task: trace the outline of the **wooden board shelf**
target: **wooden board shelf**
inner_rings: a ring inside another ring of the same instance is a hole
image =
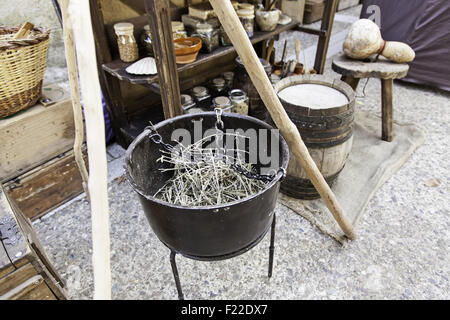
[[[133,84],[150,85],[158,81],[158,75],[148,76],[141,76],[129,74],[124,70],[132,63],[125,63],[118,59],[102,65],[103,70],[120,80],[129,82]],[[178,63],[178,71],[179,73],[196,67],[206,62],[222,57],[235,51],[234,46],[229,46],[225,47],[220,47],[212,52],[210,53],[200,53],[195,61],[191,63],[182,65]],[[293,20],[289,24],[283,25],[278,25],[274,31],[268,32],[255,32],[253,37],[251,38],[251,42],[255,44],[268,39],[279,34],[280,33],[295,28],[299,23]]]

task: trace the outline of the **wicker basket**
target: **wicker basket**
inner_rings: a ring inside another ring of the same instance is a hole
[[[0,118],[3,118],[35,105],[41,94],[43,77],[46,66],[46,59],[49,40],[49,31],[45,29],[36,27],[31,32],[25,39],[13,40],[13,36],[19,29],[19,27],[0,27]]]

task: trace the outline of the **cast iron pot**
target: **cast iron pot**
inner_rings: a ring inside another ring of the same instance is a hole
[[[132,142],[127,151],[125,162],[126,176],[133,189],[137,192],[146,216],[153,230],[157,236],[165,245],[179,253],[202,260],[211,258],[226,257],[250,248],[261,240],[269,229],[272,222],[281,180],[283,174],[278,173],[263,191],[247,198],[224,205],[197,207],[186,207],[170,204],[152,196],[172,177],[170,172],[162,173],[158,169],[165,165],[156,161],[160,156],[161,144],[157,144],[149,138],[151,131],[146,129]],[[205,112],[180,116],[163,121],[154,126],[164,142],[173,144],[171,137],[174,129],[184,128],[190,131],[193,137],[194,121],[202,120],[202,132],[215,127],[217,115],[213,112]],[[270,125],[255,118],[231,113],[223,113],[222,118],[225,129],[258,129],[274,129]],[[279,155],[273,155],[279,157],[279,167],[286,169],[289,161],[289,149],[281,134],[269,140],[267,144],[274,143],[279,143]],[[263,166],[257,163],[258,170]]]

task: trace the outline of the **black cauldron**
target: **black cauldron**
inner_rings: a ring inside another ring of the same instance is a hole
[[[153,230],[159,239],[172,250],[185,256],[201,260],[207,260],[211,258],[230,257],[258,243],[270,228],[272,221],[280,185],[280,180],[284,174],[277,173],[275,177],[264,190],[259,193],[241,200],[223,205],[199,207],[185,207],[171,204],[152,196],[171,178],[172,173],[168,172],[162,173],[159,169],[164,166],[169,166],[156,161],[160,156],[161,144],[156,144],[149,136],[152,131],[146,128],[132,143],[127,150],[125,164],[127,180],[138,194],[146,216]],[[211,128],[215,128],[217,118],[214,112],[179,116],[161,122],[154,126],[164,142],[173,144],[171,137],[175,129],[187,129],[194,137],[194,121],[201,121],[202,133]],[[270,125],[255,118],[231,113],[223,113],[222,118],[224,129],[256,129],[274,129]],[[278,144],[278,154],[270,155],[271,160],[278,156],[279,167],[286,169],[289,161],[289,149],[281,134],[267,140],[267,146],[259,146],[270,150],[270,143]],[[270,167],[270,163],[262,165],[258,157],[257,170]],[[258,147],[260,138],[258,134]]]

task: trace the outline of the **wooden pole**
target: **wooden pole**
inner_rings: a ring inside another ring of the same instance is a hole
[[[173,38],[171,23],[170,6],[170,1],[164,0],[145,0],[145,6],[147,14],[149,18],[149,24],[151,32],[152,45],[154,49],[155,58],[157,63],[158,75],[162,104],[165,118],[169,118],[184,114],[182,113],[180,90],[177,67],[174,51]]]
[[[96,57],[95,45],[92,28],[89,1],[70,1],[69,8],[70,19],[73,26],[81,89],[85,114],[89,165],[91,174],[89,178],[89,187],[91,198],[93,253],[94,285],[94,299],[111,299],[110,250],[109,225],[109,215],[107,191],[107,168],[105,138],[105,129]]]
[[[241,24],[232,6],[230,1],[214,0],[210,0],[215,12],[227,34],[231,40],[245,67],[253,83],[271,115],[276,125],[286,140],[291,151],[305,170],[313,184],[321,196],[330,211],[348,238],[355,239],[356,236],[351,223],[345,215],[336,198],[311,157],[296,127],[289,118],[281,104],[252,46],[250,41]]]
[[[69,16],[68,8],[69,0],[60,0],[60,6],[62,15],[64,43],[65,47],[65,53],[69,79],[75,126],[75,136],[73,150],[74,148],[74,157],[81,175],[83,188],[90,202],[90,197],[88,187],[88,172],[84,160],[82,152],[82,145],[84,141],[84,127],[82,109],[80,99],[78,80],[78,74],[73,33],[73,28]]]
[[[382,140],[390,142],[393,140],[393,79],[381,79],[382,97]]]

